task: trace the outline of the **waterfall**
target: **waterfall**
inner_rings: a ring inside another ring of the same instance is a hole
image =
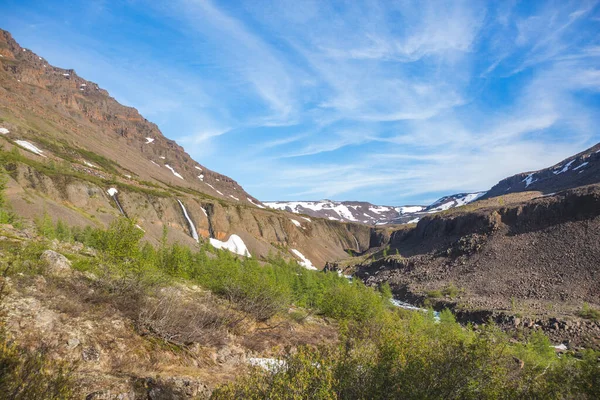
[[[356,250],[359,254],[360,252],[360,246],[357,239],[355,235],[353,235],[354,240],[355,240],[356,246]]]
[[[178,199],[177,200],[179,203],[185,217],[187,221],[190,231],[192,237],[197,241],[199,241],[199,239],[195,226],[193,222],[189,216],[187,211],[183,203]]]
[[[126,217],[127,219],[127,215],[123,209],[118,199],[117,194],[118,192],[116,188],[109,188],[107,192],[113,199],[122,215]]]

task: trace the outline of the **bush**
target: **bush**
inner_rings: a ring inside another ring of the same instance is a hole
[[[50,360],[43,348],[32,352],[24,350],[6,340],[5,335],[0,335],[0,399],[23,400],[69,399],[74,397],[75,381],[73,375],[73,368],[67,364]]]
[[[524,345],[512,345],[509,338],[497,328],[491,325],[478,332],[462,327],[454,321],[452,314],[447,311],[442,313],[440,324],[422,313],[411,313],[403,320],[396,318],[386,318],[383,327],[378,332],[365,335],[357,325],[347,331],[338,347],[303,348],[284,357],[281,367],[267,371],[255,369],[237,381],[216,390],[212,397],[216,399],[306,398],[317,399],[428,399],[571,398],[598,399],[599,366],[597,353],[586,355],[583,361],[577,361],[570,357],[557,358],[544,335],[533,335]]]
[[[189,345],[193,343],[201,343],[205,345],[221,343],[226,336],[226,328],[230,327],[234,320],[234,315],[206,297],[195,296],[190,299],[183,299],[175,294],[164,294],[155,298],[146,300],[136,320],[138,331],[151,334],[173,344],[180,345]]]
[[[600,321],[600,310],[597,310],[590,307],[588,303],[584,303],[581,311],[579,311],[578,315],[583,318],[588,319],[595,321]]]

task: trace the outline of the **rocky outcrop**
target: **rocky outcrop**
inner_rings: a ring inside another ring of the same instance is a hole
[[[72,274],[71,263],[65,256],[52,250],[46,250],[41,254],[40,259],[44,264],[46,273],[52,276],[64,277],[68,276]]]
[[[370,285],[377,286],[387,281],[399,299],[419,304],[430,303],[438,308],[449,307],[455,310],[460,320],[483,323],[490,318],[504,325],[511,325],[506,321],[518,314],[523,316],[520,321],[531,320],[558,341],[571,340],[575,343],[596,343],[597,336],[596,322],[581,320],[578,315],[585,303],[596,309],[600,308],[600,185],[590,185],[516,205],[426,217],[415,228],[398,230],[391,233],[387,257],[374,258],[355,266],[357,276]]]

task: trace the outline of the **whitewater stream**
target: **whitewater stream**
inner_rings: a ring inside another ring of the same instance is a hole
[[[190,229],[191,236],[197,241],[199,241],[199,237],[197,231],[193,222],[189,216],[187,211],[183,203],[178,199],[177,200],[187,221],[189,229]]]

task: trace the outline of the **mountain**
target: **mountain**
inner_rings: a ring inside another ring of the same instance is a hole
[[[231,178],[218,173],[195,161],[175,142],[163,136],[158,127],[139,114],[137,110],[119,103],[97,84],[81,77],[73,70],[52,66],[42,57],[19,45],[8,32],[0,30],[0,158],[9,175],[7,197],[14,210],[21,216],[32,219],[41,217],[45,213],[70,225],[85,226],[106,226],[121,214],[136,218],[148,241],[159,243],[164,227],[168,228],[168,239],[192,246],[199,240],[205,240],[217,247],[260,258],[275,254],[319,267],[329,260],[347,256],[346,250],[365,251],[371,243],[372,229],[362,225],[317,219],[303,220],[290,213],[267,209]]]
[[[370,225],[378,225],[416,223],[423,216],[429,214],[447,210],[455,207],[459,207],[472,202],[483,196],[486,192],[462,193],[443,197],[428,206],[417,205],[389,206],[374,205],[368,202],[323,200],[319,201],[287,201],[262,202],[266,207],[309,216],[347,222],[357,222]]]
[[[586,150],[564,160],[550,167],[536,171],[525,172],[507,178],[502,180],[488,191],[483,198],[490,198],[500,196],[511,193],[515,193],[529,191],[537,191],[547,195],[563,190],[600,182],[600,142],[594,146]]]
[[[444,211],[469,204],[479,200],[485,200],[514,193],[529,192],[540,192],[546,196],[563,190],[600,182],[600,142],[594,146],[545,169],[521,173],[504,179],[494,186],[487,192],[463,193],[445,196],[427,206],[410,205],[406,206],[379,206],[366,202],[321,200],[323,201],[287,201],[263,202],[267,207],[310,216],[348,222],[356,222],[372,225],[407,224],[418,222],[425,215]]]
[[[365,224],[377,224],[383,221],[389,221],[397,218],[400,214],[397,208],[389,206],[378,206],[367,202],[351,201],[345,201],[341,202],[328,200],[322,200],[320,201],[295,201],[291,202],[279,201],[262,203],[267,207],[320,218],[325,218],[331,220],[350,222],[359,222]],[[420,205],[415,207],[421,209]]]

